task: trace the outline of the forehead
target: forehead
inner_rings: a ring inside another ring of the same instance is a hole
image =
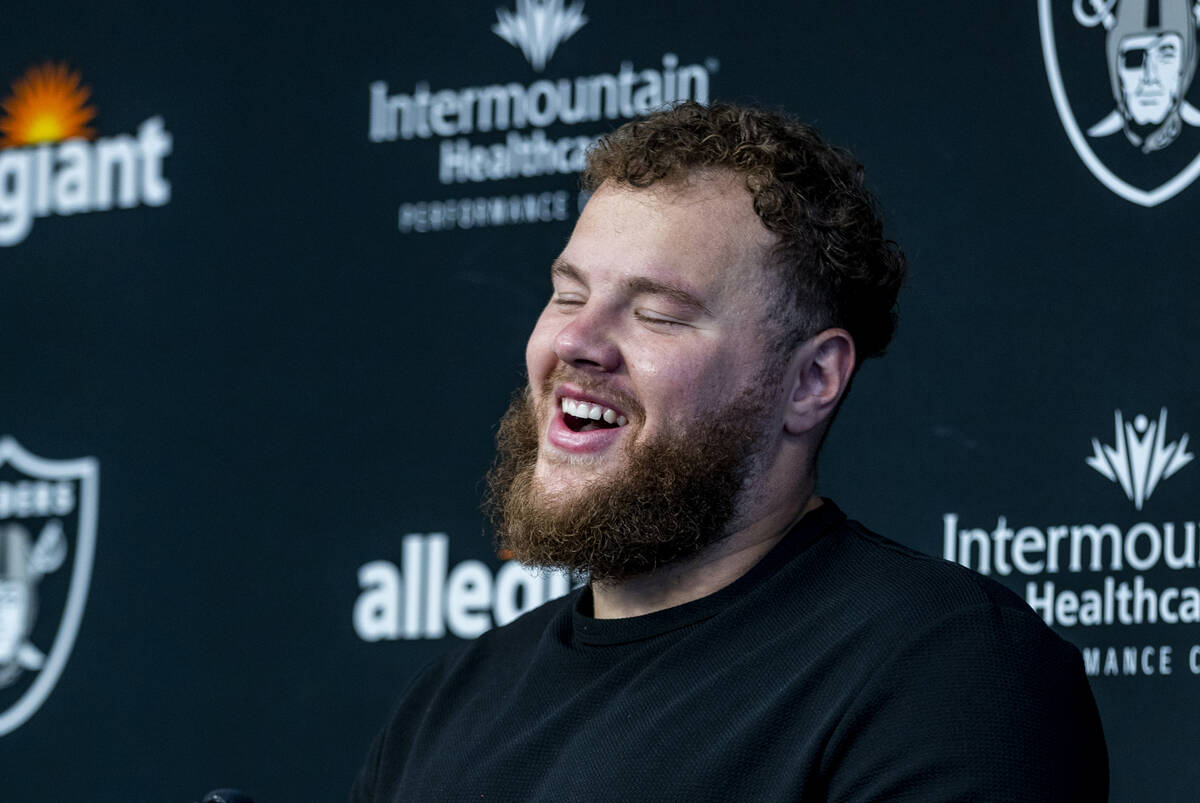
[[[1183,40],[1179,34],[1172,32],[1163,32],[1161,33],[1149,33],[1129,36],[1122,39],[1120,45],[1122,51],[1134,49],[1144,49],[1149,50],[1168,45],[1179,46]]]
[[[740,178],[724,171],[698,175],[641,189],[604,182],[590,198],[561,257],[586,273],[626,278],[642,275],[688,285],[693,289],[722,294],[750,282],[760,285],[765,279],[764,263],[776,241],[754,212],[751,197]]]

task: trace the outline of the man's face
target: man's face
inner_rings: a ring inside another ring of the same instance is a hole
[[[553,294],[529,340],[525,357],[540,432],[535,479],[544,493],[561,502],[586,493],[596,478],[618,476],[628,464],[630,454],[663,433],[684,434],[707,423],[715,411],[743,395],[760,377],[772,340],[766,319],[775,282],[762,264],[774,239],[754,214],[749,193],[733,175],[721,175],[637,191],[603,184],[588,203],[566,247],[552,269]]]
[[[567,246],[552,268],[554,292],[526,347],[529,388],[509,409],[498,433],[499,458],[488,479],[501,542],[524,562],[588,571],[594,579],[614,580],[639,574],[698,553],[737,522],[745,491],[765,469],[782,434],[782,394],[777,325],[766,320],[778,288],[763,263],[774,241],[753,212],[748,191],[729,174],[641,190],[604,185],[591,197]]]
[[[1127,37],[1120,42],[1117,68],[1128,114],[1138,124],[1160,124],[1178,102],[1183,68],[1182,49],[1183,41],[1179,34],[1170,32],[1141,34]]]

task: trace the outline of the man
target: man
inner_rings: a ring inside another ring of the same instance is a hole
[[[869,532],[814,493],[817,451],[860,360],[881,353],[892,335],[894,302],[905,271],[903,256],[885,239],[857,163],[800,123],[756,109],[687,103],[622,127],[592,151],[583,183],[594,191],[564,251],[552,265],[552,296],[526,348],[529,385],[502,420],[489,500],[502,546],[524,562],[588,572],[590,584],[452,652],[420,672],[369,756],[353,800],[1092,800],[1106,797],[1106,752],[1078,652],[1052,634],[1018,597],[961,567],[922,556]]]

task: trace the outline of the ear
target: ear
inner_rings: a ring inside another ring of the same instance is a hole
[[[791,364],[792,389],[785,417],[784,428],[788,434],[799,435],[815,430],[833,414],[848,386],[856,364],[856,351],[852,337],[845,329],[833,328],[823,331],[796,348]]]

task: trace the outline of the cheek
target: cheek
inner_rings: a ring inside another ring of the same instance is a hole
[[[655,407],[664,418],[677,424],[684,424],[694,421],[696,411],[708,409],[732,387],[739,385],[740,377],[734,356],[711,353],[707,350],[691,354],[649,352],[629,361],[636,391],[644,404]]]

